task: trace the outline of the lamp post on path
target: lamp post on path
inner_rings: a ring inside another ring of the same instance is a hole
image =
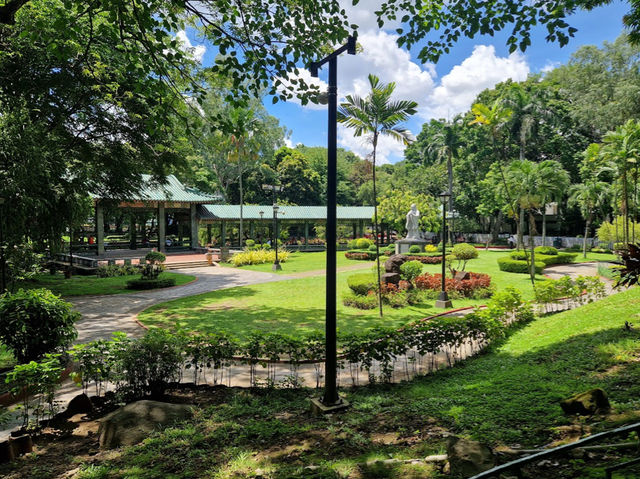
[[[447,294],[445,281],[446,265],[445,266],[446,258],[446,204],[451,195],[449,192],[444,192],[439,195],[442,202],[442,230],[441,234],[442,246],[442,267],[441,290],[438,299],[435,304],[435,307],[440,308],[452,308],[452,303]]]
[[[276,197],[276,193],[282,191],[282,186],[278,185],[264,184],[262,186],[263,190],[268,191],[272,191],[273,197],[273,234],[274,240],[272,240],[272,245],[275,249],[275,260],[272,267],[272,271],[277,271],[282,269],[278,259],[278,241],[277,222],[277,218],[279,206],[277,204]]]
[[[324,63],[329,63],[328,88],[328,154],[327,177],[327,206],[326,241],[327,245],[326,268],[326,317],[325,372],[325,384],[324,393],[321,399],[315,398],[311,400],[313,411],[317,413],[331,413],[348,407],[348,403],[339,397],[337,389],[337,308],[336,303],[337,287],[336,260],[337,214],[337,65],[337,57],[344,52],[354,56],[356,52],[356,35],[348,37],[347,43],[343,45],[321,60],[310,64],[311,77],[318,77],[318,70]]]

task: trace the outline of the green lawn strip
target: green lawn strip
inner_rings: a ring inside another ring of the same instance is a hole
[[[220,389],[217,402],[197,410],[195,419],[187,425],[155,433],[141,445],[125,449],[121,455],[92,466],[83,466],[79,478],[86,479],[135,477],[141,479],[156,477],[252,477],[258,474],[278,479],[310,477],[325,478],[349,477],[368,478],[442,477],[430,466],[389,465],[355,466],[372,459],[410,459],[443,452],[447,432],[471,437],[494,445],[503,444],[530,447],[546,444],[558,438],[554,428],[576,421],[563,415],[558,401],[574,393],[594,387],[603,387],[609,394],[616,412],[627,412],[629,422],[640,392],[639,331],[625,332],[622,327],[624,321],[637,319],[640,302],[640,287],[573,310],[537,319],[515,331],[501,344],[452,368],[402,384],[370,386],[343,390],[342,394],[353,406],[339,415],[316,417],[310,415],[307,397],[320,394],[312,390],[260,390]],[[585,419],[596,431],[614,426],[606,421]],[[313,475],[304,466],[317,466]]]
[[[84,276],[76,275],[69,279],[65,279],[62,274],[39,274],[32,280],[22,282],[15,288],[31,289],[44,288],[49,289],[56,294],[63,296],[100,295],[105,295],[135,293],[140,291],[130,290],[126,289],[126,281],[140,278],[140,274],[105,278],[99,278],[96,276]],[[177,285],[183,285],[196,279],[195,276],[171,272],[165,272],[161,274],[161,278],[174,278]]]
[[[318,270],[322,270],[326,268],[326,252],[295,252],[291,253],[287,261],[281,264],[282,270],[276,272],[279,274],[288,274],[295,273]],[[363,268],[372,263],[367,261],[350,260],[345,257],[343,252],[339,251],[337,254],[337,266],[340,267],[344,266],[362,264]],[[272,263],[265,264],[241,266],[240,269],[245,269],[255,271],[268,272],[272,272]]]
[[[4,344],[0,343],[0,371],[13,367],[16,363],[15,359],[12,353]],[[0,385],[0,389],[3,387]]]
[[[159,304],[146,310],[139,315],[139,319],[144,325],[171,328],[177,325],[193,331],[225,331],[241,338],[256,330],[287,333],[294,331],[324,331],[325,311],[325,276],[318,276],[221,290]],[[355,272],[338,273],[338,326],[340,334],[362,331],[375,326],[399,326],[443,311],[434,307],[434,301],[397,310],[385,305],[384,317],[380,318],[376,310],[362,310],[342,305],[341,299],[348,290],[346,278]],[[528,275],[500,272],[495,258],[501,253],[482,252],[479,258],[470,262],[467,270],[490,273],[498,289],[513,286],[521,290],[525,299],[533,299],[533,291]],[[453,301],[454,308],[483,305],[487,300],[459,299]],[[425,265],[423,270],[435,273],[440,271],[441,265]],[[370,270],[365,263],[364,270]]]

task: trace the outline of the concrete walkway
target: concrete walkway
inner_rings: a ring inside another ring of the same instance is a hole
[[[159,303],[179,298],[186,297],[222,289],[291,279],[292,276],[281,275],[224,267],[208,267],[174,270],[173,271],[196,276],[196,281],[182,286],[145,292],[120,295],[90,296],[82,296],[67,298],[73,305],[75,310],[82,314],[82,319],[76,323],[78,334],[77,343],[83,343],[101,339],[110,339],[113,332],[121,331],[132,337],[136,337],[144,334],[144,330],[134,319],[136,315],[146,308]]]

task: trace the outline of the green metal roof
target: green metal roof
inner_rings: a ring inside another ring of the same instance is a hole
[[[326,220],[326,216],[327,210],[326,206],[284,206],[279,207],[279,219],[284,220]],[[232,220],[239,220],[240,216],[240,205],[213,205],[199,205],[197,212],[200,219],[205,221]],[[371,221],[375,210],[372,206],[348,207],[343,207],[337,206],[337,220],[364,220]],[[268,219],[273,217],[273,209],[272,205],[243,205],[243,219]],[[263,212],[262,218],[259,212]]]
[[[168,201],[192,203],[207,203],[216,202],[221,200],[220,196],[207,195],[201,192],[196,189],[184,186],[173,174],[166,177],[166,183],[160,184],[153,182],[151,175],[142,175],[143,185],[141,189],[137,192],[124,199],[127,201]],[[103,198],[103,197],[95,195],[94,198]]]

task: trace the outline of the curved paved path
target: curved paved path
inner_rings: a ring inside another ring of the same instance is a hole
[[[129,294],[96,296],[79,296],[66,299],[73,304],[75,310],[82,314],[82,319],[76,323],[78,334],[77,343],[83,343],[101,339],[110,339],[113,332],[121,331],[131,336],[140,336],[145,331],[133,318],[143,310],[153,305],[174,299],[191,296],[216,290],[234,287],[291,279],[291,276],[260,272],[224,267],[201,267],[174,271],[180,273],[193,275],[197,278],[194,282],[170,288]]]

